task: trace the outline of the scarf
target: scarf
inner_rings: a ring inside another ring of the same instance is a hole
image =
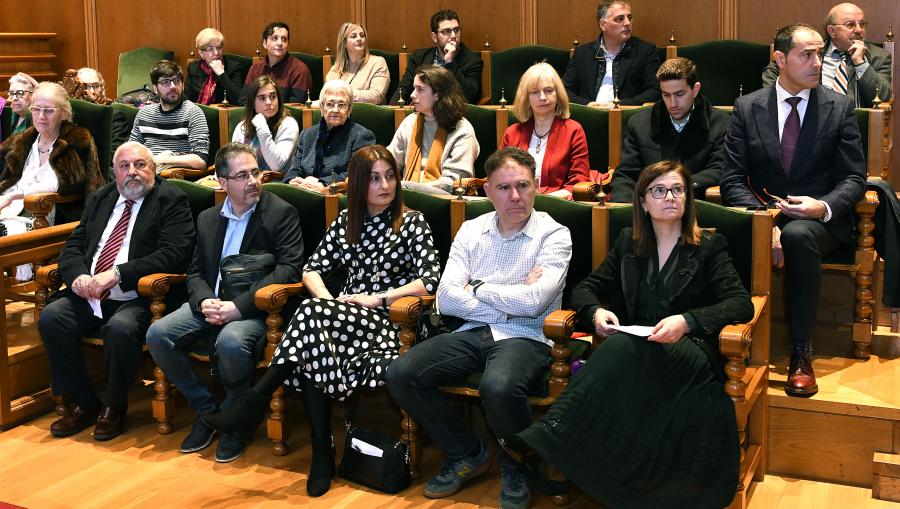
[[[406,174],[403,180],[418,182],[427,182],[439,179],[442,174],[441,161],[447,137],[447,131],[439,125],[436,130],[434,139],[430,149],[428,158],[425,164],[424,179],[421,171],[422,163],[422,152],[424,129],[424,115],[418,112],[407,152],[406,163]]]
[[[203,60],[201,59],[200,68],[206,75],[206,80],[203,85],[198,98],[197,103],[205,105],[208,105],[213,102],[216,86],[216,77],[210,66]]]

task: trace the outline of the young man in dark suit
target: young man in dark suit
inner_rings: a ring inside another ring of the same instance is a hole
[[[227,407],[234,398],[249,388],[256,364],[261,357],[266,327],[264,314],[255,307],[254,298],[256,291],[270,284],[294,283],[300,280],[303,248],[298,214],[295,208],[273,194],[261,192],[260,172],[254,150],[245,144],[228,143],[216,155],[216,171],[220,185],[228,195],[222,204],[202,212],[197,219],[198,239],[187,277],[189,300],[178,309],[154,323],[147,332],[147,345],[156,363],[185,396],[197,415],[192,428],[179,449],[185,453],[199,451],[210,444],[215,431],[200,419],[205,414],[219,412],[219,404],[195,370],[189,353],[196,340],[206,334],[227,396],[221,406]],[[246,288],[234,289],[227,287],[220,274],[221,260],[233,254],[273,255],[274,269]],[[246,445],[245,439],[236,435],[225,435],[220,438],[215,457],[218,462],[230,462],[241,455]]]
[[[810,396],[818,391],[812,364],[812,329],[816,319],[821,275],[821,259],[842,244],[851,243],[855,204],[863,197],[865,190],[865,163],[852,99],[819,85],[823,40],[813,27],[801,23],[780,28],[775,38],[774,60],[781,71],[776,83],[737,99],[725,139],[725,166],[721,183],[721,192],[726,206],[757,206],[772,202],[782,213],[773,232],[773,265],[785,268],[786,302],[790,329],[791,361],[785,390],[791,396]]]
[[[51,435],[58,437],[73,435],[94,424],[94,439],[100,441],[112,439],[122,433],[127,407],[127,396],[141,364],[144,336],[151,319],[148,301],[136,293],[138,279],[151,274],[165,272],[182,272],[187,267],[194,238],[194,226],[187,197],[182,191],[155,176],[155,166],[150,151],[139,142],[126,142],[114,153],[115,181],[97,190],[88,197],[80,223],[67,241],[59,257],[59,272],[67,289],[59,293],[42,311],[38,325],[50,362],[53,392],[66,401],[66,414],[51,425]],[[97,332],[102,339],[107,376],[107,385],[101,401],[96,395],[89,379],[81,346],[81,336]]]

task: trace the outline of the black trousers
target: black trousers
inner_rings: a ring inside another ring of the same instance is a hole
[[[827,229],[824,223],[816,220],[786,218],[783,214],[779,224],[781,231],[781,240],[785,261],[785,299],[790,329],[790,342],[792,353],[812,353],[812,329],[816,320],[821,282],[821,259],[841,246],[841,241]]]
[[[75,396],[78,403],[84,407],[90,407],[96,404],[97,398],[90,383],[80,339],[87,334],[97,334],[104,342],[103,350],[107,377],[107,386],[102,398],[104,404],[122,410],[126,409],[128,391],[133,385],[142,360],[142,347],[151,316],[147,299],[140,298],[126,301],[105,300],[101,303],[104,319],[96,318],[86,300],[67,290],[63,295],[49,303],[40,314],[39,329],[50,363],[53,394],[59,396]]]

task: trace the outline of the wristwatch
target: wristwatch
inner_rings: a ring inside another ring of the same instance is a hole
[[[387,302],[387,296],[386,292],[383,292],[376,295],[379,297],[381,301],[381,306],[385,308],[387,308],[388,307]]]
[[[484,282],[480,280],[477,279],[470,282],[470,286],[473,294],[473,296],[477,294],[477,290],[480,286],[484,284]]]

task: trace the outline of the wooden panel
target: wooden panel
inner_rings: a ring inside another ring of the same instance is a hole
[[[769,0],[761,4],[757,2],[738,2],[738,17],[737,38],[768,44],[772,42],[776,26],[784,26],[791,23],[800,22],[808,23],[821,30],[823,21],[829,9],[837,3],[833,0],[807,0],[803,2],[776,2]],[[895,0],[868,0],[857,2],[866,12],[866,19],[869,23],[867,39],[878,41],[884,40],[890,22],[896,24],[900,16],[900,4]],[[766,8],[765,4],[770,4],[770,8]]]
[[[11,0],[3,3],[0,16],[0,32],[53,32],[59,35],[50,42],[49,50],[58,56],[55,62],[50,68],[61,77],[67,68],[84,66],[86,59],[85,28],[84,17],[84,5],[82,0],[36,0],[25,2]],[[4,81],[0,86],[5,90],[8,84]]]
[[[674,27],[678,45],[688,45],[718,38],[719,31],[718,22],[719,0],[702,0],[666,2],[659,2],[651,0],[631,0],[634,19],[633,34],[659,46],[665,46]],[[598,2],[594,0],[558,0],[551,2],[538,2],[537,13],[537,43],[554,47],[567,48],[571,47],[577,30],[577,38],[582,45],[598,37],[599,31],[596,20],[596,10]]]
[[[247,55],[253,55],[257,45],[261,40],[261,32],[270,21],[280,20],[286,22],[291,28],[290,50],[322,55],[326,46],[334,47],[338,26],[351,18],[351,2],[347,0],[328,2],[320,2],[312,0],[261,0],[254,2],[253,8],[248,8],[247,2],[238,0],[221,0],[221,30],[226,39],[226,51]],[[265,53],[260,43],[260,51]],[[191,35],[191,42],[196,34]]]
[[[120,53],[140,47],[154,47],[175,52],[175,60],[183,66],[192,46],[197,32],[208,24],[208,8],[203,2],[185,2],[181,0],[158,0],[151,5],[135,0],[96,0],[99,59],[99,69],[103,73],[107,86],[108,93],[114,93],[117,78],[118,58]]]
[[[411,52],[415,49],[434,45],[430,37],[430,17],[437,10],[448,7],[445,2],[434,0],[397,0],[389,3],[391,11],[389,17],[385,12],[388,2],[366,1],[366,17],[368,24],[370,46],[388,51],[398,51],[404,42]],[[499,0],[491,2],[480,0],[458,0],[452,4],[452,8],[459,14],[463,41],[471,50],[481,50],[486,37],[488,35],[492,50],[501,50],[523,44],[523,14],[521,2],[514,0]]]

